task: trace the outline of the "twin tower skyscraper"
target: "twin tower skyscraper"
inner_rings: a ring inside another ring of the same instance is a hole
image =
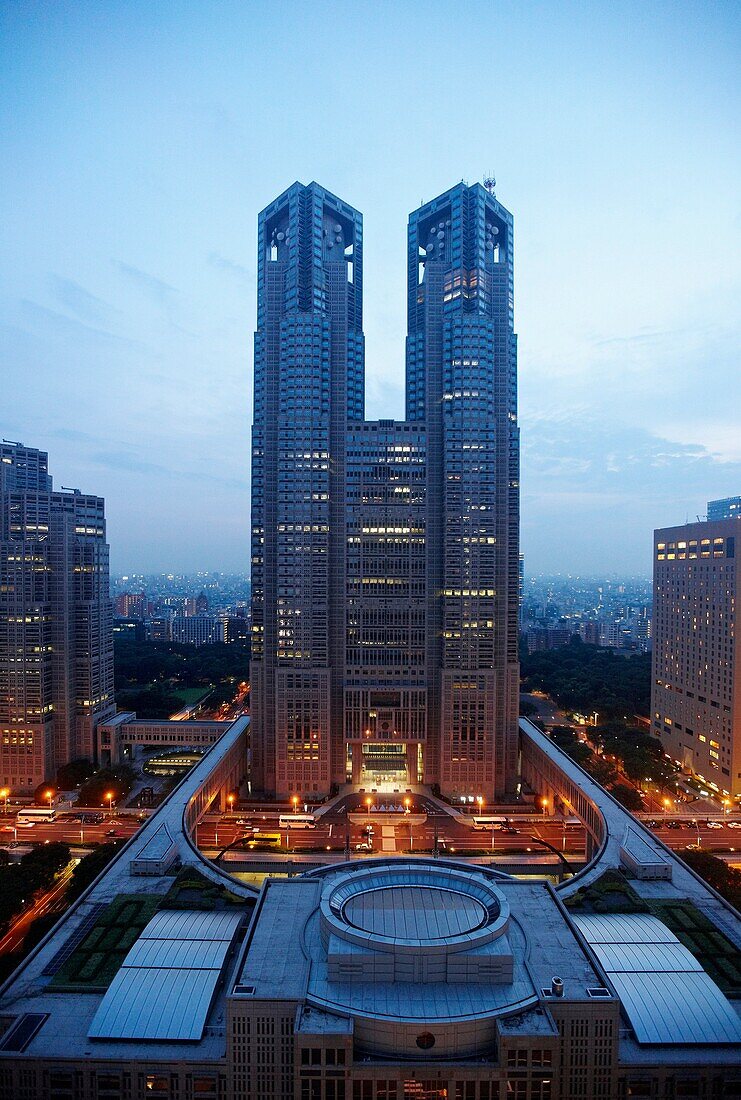
[[[513,220],[489,188],[459,184],[409,216],[407,262],[406,420],[364,420],[363,241],[361,213],[321,187],[295,183],[259,216],[258,291],[252,472],[252,769],[254,790],[283,797],[324,794],[347,781],[382,792],[418,783],[437,784],[445,794],[492,797],[512,790],[517,767],[519,451],[513,306]]]

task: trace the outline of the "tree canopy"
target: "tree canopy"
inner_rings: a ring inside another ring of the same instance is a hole
[[[565,647],[524,655],[521,664],[522,689],[526,691],[543,691],[555,700],[562,709],[592,713],[596,710],[603,719],[615,718],[631,720],[635,714],[648,715],[650,707],[651,655],[647,654],[622,655],[611,649],[584,644],[576,637]]]

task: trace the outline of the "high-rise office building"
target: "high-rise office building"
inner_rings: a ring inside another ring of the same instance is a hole
[[[204,614],[176,616],[171,620],[170,631],[172,641],[183,644],[191,644],[197,646],[210,645],[224,642],[225,629],[223,620],[219,616]]]
[[[741,496],[732,497],[709,501],[707,505],[707,515],[708,521],[714,521],[724,519],[741,518]]]
[[[665,753],[687,772],[692,773],[724,797],[741,797],[741,661],[736,651],[739,626],[738,608],[741,590],[741,528],[734,518],[702,522],[655,531],[654,540],[654,597],[653,624],[652,719],[654,733],[661,738]]]
[[[0,782],[18,792],[31,791],[38,784],[53,777],[57,766],[74,758],[95,756],[95,726],[114,712],[112,618],[103,499],[74,490],[54,492],[46,453],[17,444],[1,443],[0,448],[0,766]]]
[[[446,793],[502,794],[513,786],[516,763],[519,471],[516,407],[516,340],[513,329],[513,222],[490,189],[460,184],[410,215],[408,234],[408,331],[406,353],[406,421],[364,421],[363,254],[362,217],[357,211],[319,186],[295,184],[260,213],[252,485],[252,593],[253,779],[256,789],[280,795],[323,792],[348,780],[362,784],[437,783]]]

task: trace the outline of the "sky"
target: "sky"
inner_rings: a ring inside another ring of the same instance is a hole
[[[258,211],[295,180],[316,180],[364,213],[367,417],[403,417],[406,221],[410,211],[459,181],[497,177],[497,196],[515,217],[515,300],[522,444],[522,545],[528,573],[649,574],[652,530],[705,514],[706,500],[741,493],[739,330],[739,9],[737,3],[558,3],[414,0],[95,1],[0,0],[0,435],[48,451],[55,483],[105,496],[113,573],[249,569],[249,462]]]

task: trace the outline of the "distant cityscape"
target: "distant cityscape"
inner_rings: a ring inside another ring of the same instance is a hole
[[[114,635],[132,637],[137,640],[168,641],[195,645],[249,643],[251,614],[249,577],[243,575],[201,572],[193,575],[128,575],[111,578],[111,588],[114,610]]]
[[[527,652],[558,648],[567,644],[576,636],[584,643],[626,651],[649,652],[651,648],[652,600],[652,581],[647,578],[605,578],[568,576],[524,576],[520,624]]]

